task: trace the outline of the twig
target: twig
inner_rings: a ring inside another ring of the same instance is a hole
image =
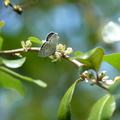
[[[85,66],[85,64],[83,64],[78,61],[74,59],[72,60],[70,60],[70,57],[66,55],[63,55],[62,57],[67,60],[71,62],[77,66],[80,67]]]
[[[4,55],[9,54],[17,53],[30,52],[39,52],[40,50],[40,48],[34,47],[30,47],[32,48],[27,48],[27,51],[23,48],[11,50],[0,51],[0,55]]]
[[[96,86],[97,84],[98,86],[104,88],[102,89],[108,90],[108,86],[105,85],[98,82],[96,82]]]
[[[32,52],[39,52],[40,50],[40,46],[39,48],[37,47],[30,47],[32,48],[27,48],[27,50],[26,50],[23,48],[11,50],[0,51],[0,55],[4,55],[9,54],[19,53]],[[71,62],[77,66],[80,67],[84,66],[85,65],[81,63],[74,59],[75,60],[70,60],[70,57],[66,55],[67,56],[62,56],[63,58]]]
[[[9,54],[20,53],[33,52],[39,52],[40,50],[40,46],[39,48],[37,47],[33,47],[25,49],[23,48],[11,50],[0,51],[0,55],[5,55]],[[83,64],[76,60],[75,59],[71,60],[70,61],[70,57],[66,55],[63,55],[62,57],[67,60],[74,64],[79,68],[80,67],[85,66],[85,64]],[[97,79],[95,84],[99,86],[100,87],[101,87],[106,90],[108,90],[108,87],[106,85],[99,83],[99,79],[97,82]]]

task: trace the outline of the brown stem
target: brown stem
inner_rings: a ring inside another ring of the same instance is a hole
[[[30,52],[39,52],[40,50],[40,48],[34,47],[30,47],[32,48],[27,48],[27,51],[23,48],[11,50],[0,51],[0,55],[4,55],[9,54],[17,53]]]
[[[17,53],[31,52],[39,52],[40,50],[40,46],[39,48],[35,47],[33,47],[25,49],[23,48],[11,50],[0,51],[0,55],[12,54]],[[86,64],[83,64],[76,60],[75,59],[71,60],[70,61],[70,57],[66,55],[63,55],[62,57],[67,60],[74,64],[78,67],[86,66],[84,65]],[[104,89],[108,90],[108,87],[106,85],[99,83],[99,79],[98,81],[97,79],[95,84],[98,85],[98,86],[103,88]]]
[[[96,82],[96,86],[97,84],[98,86],[104,88],[102,89],[108,90],[108,86],[105,85],[98,82]]]
[[[72,60],[70,60],[70,57],[66,55],[63,55],[62,57],[67,60],[71,62],[77,66],[80,67],[85,66],[85,64],[83,64],[78,61],[74,59]]]

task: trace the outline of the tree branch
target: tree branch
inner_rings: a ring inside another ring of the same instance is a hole
[[[62,57],[67,60],[71,62],[77,66],[80,67],[85,66],[85,65],[74,59],[72,60],[70,60],[70,57],[66,55],[63,55]]]
[[[18,53],[31,52],[39,52],[40,50],[41,49],[36,47],[33,47],[25,49],[23,48],[11,50],[0,51],[0,55],[4,55],[9,54]]]
[[[39,47],[33,47],[25,49],[23,48],[11,50],[0,51],[0,55],[5,55],[9,54],[20,53],[33,52],[39,52],[41,48]],[[67,60],[71,62],[77,66],[78,67],[82,67],[84,64],[81,63],[74,59],[75,60],[70,60],[70,57],[66,55],[66,56],[63,55],[62,57]]]
[[[36,47],[33,47],[25,49],[23,48],[11,50],[0,51],[0,55],[5,55],[9,54],[20,53],[33,52],[39,52],[41,48],[39,47],[40,48]],[[70,61],[70,57],[66,55],[63,55],[62,57],[72,63],[76,65],[78,68],[83,66],[85,65],[76,60],[75,59],[71,60]],[[108,90],[108,87],[106,85],[102,84],[97,81],[96,82],[95,84],[98,85],[98,86],[103,88],[104,89]]]

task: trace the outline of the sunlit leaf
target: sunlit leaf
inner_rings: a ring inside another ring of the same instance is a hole
[[[116,106],[115,101],[113,97],[114,96],[112,96],[108,94],[106,95],[96,102],[92,109],[92,110],[88,119],[89,120],[110,120],[110,118],[112,115],[114,111]]]
[[[1,50],[3,42],[3,39],[0,35],[0,50]]]
[[[120,53],[113,53],[115,54],[106,55],[103,57],[103,61],[107,62],[108,63],[114,67],[120,70]]]
[[[0,21],[0,29],[4,26],[5,22],[6,21]]]
[[[70,105],[71,101],[74,91],[76,84],[80,81],[78,80],[73,84],[72,85],[67,91],[63,97],[60,104],[58,114],[58,120],[70,120],[71,118],[71,112],[70,108],[71,110]]]
[[[80,61],[82,63],[86,65],[84,66],[79,68],[79,71],[80,73],[86,70],[91,69],[95,70],[97,73],[99,71],[102,60],[103,59],[104,51],[101,47],[96,47],[98,48],[95,48],[85,53],[81,54],[78,56],[76,56],[76,59]]]
[[[109,90],[110,94],[114,96],[115,97],[120,97],[120,81],[118,81],[113,84],[109,86]]]
[[[107,43],[111,43],[115,42],[120,41],[120,25],[117,24],[111,21],[111,22],[108,23],[104,28],[102,32],[103,40]]]
[[[11,68],[17,68],[22,66],[26,59],[26,57],[24,57],[19,59],[13,60],[9,60],[2,58],[3,63],[8,67]]]
[[[1,85],[7,88],[11,88],[16,90],[23,96],[25,96],[25,93],[24,88],[21,82],[17,79],[2,71],[0,71],[0,84],[3,84]]]
[[[78,51],[73,54],[76,56],[77,56],[83,53],[80,51]]]
[[[42,44],[44,43],[37,38],[35,37],[29,37],[28,40],[29,40],[36,43],[41,44]]]
[[[17,73],[10,70],[6,68],[1,66],[0,69],[1,70],[6,72],[17,78],[22,79],[27,81],[32,82],[36,84],[41,87],[47,87],[47,84],[44,82],[40,80],[35,80],[29,77],[23,76]]]

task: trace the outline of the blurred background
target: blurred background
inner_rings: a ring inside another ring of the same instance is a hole
[[[119,0],[68,0],[11,0],[12,5],[20,5],[23,10],[21,15],[12,10],[10,6],[6,8],[4,5],[4,0],[0,0],[0,21],[4,19],[5,23],[1,34],[4,40],[3,46],[2,50],[9,50],[14,49],[21,48],[21,42],[22,40],[26,41],[28,37],[34,36],[41,40],[45,39],[45,36],[51,31],[57,32],[60,38],[58,42],[64,44],[68,47],[72,47],[74,51],[80,51],[85,52],[98,46],[104,47],[106,54],[110,54],[116,52],[120,52],[119,43],[108,44],[103,41],[102,34],[102,29],[108,22],[113,21],[118,23],[118,19],[120,15],[120,4]],[[35,84],[31,83],[21,80],[24,85],[26,93],[26,97],[22,97],[17,91],[1,87],[0,85],[0,120],[57,120],[57,114],[60,102],[63,96],[66,91],[75,80],[79,78],[77,73],[78,69],[75,65],[63,59],[60,62],[52,63],[50,58],[38,58],[38,53],[32,52],[21,54],[27,57],[27,59],[23,66],[17,69],[11,69],[23,75],[28,76],[35,79],[40,79],[48,84],[48,88],[41,88]],[[88,117],[94,103],[104,95],[108,92],[97,86],[91,86],[83,82],[78,84],[75,90],[73,97],[71,106],[72,108],[72,120],[86,120]],[[112,80],[115,76],[120,74],[119,71],[114,68],[107,63],[103,62],[100,71],[106,70],[108,75]],[[111,120],[119,120],[119,112],[120,106],[118,106]],[[39,47],[37,43],[32,46]]]

